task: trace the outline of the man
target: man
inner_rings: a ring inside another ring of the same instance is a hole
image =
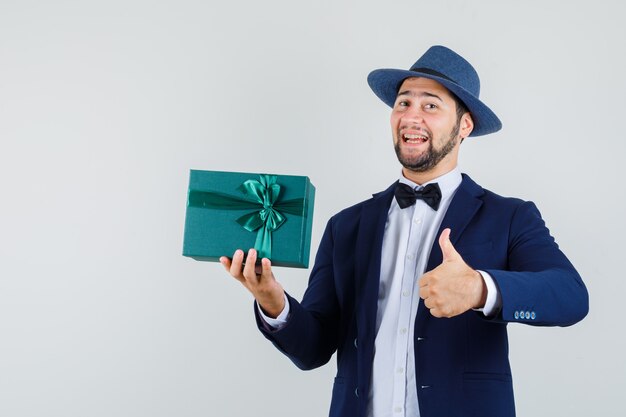
[[[301,303],[286,294],[271,272],[271,262],[266,258],[255,271],[256,252],[251,249],[244,267],[242,250],[220,260],[226,269],[255,295],[258,328],[302,370],[324,365],[336,350],[338,370],[333,389],[330,416],[354,417],[411,416],[431,417],[478,416],[506,417],[515,415],[506,326],[509,321],[544,326],[568,326],[582,319],[588,312],[588,293],[580,277],[554,241],[533,203],[496,195],[484,189],[458,170],[457,163],[461,142],[470,135],[477,136],[499,131],[501,123],[492,111],[479,100],[479,78],[473,67],[456,53],[442,46],[431,47],[408,71],[387,69],[373,71],[367,79],[375,94],[392,108],[391,121],[394,147],[403,169],[399,181],[373,198],[344,210],[330,219],[321,241],[308,287]]]

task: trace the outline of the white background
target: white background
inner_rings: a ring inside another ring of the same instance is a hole
[[[365,82],[368,71],[383,67],[408,68],[431,44],[444,44],[461,53],[477,68],[482,80],[482,97],[505,124],[500,133],[464,141],[460,167],[482,185],[498,193],[535,201],[560,245],[580,271],[590,291],[591,309],[586,320],[571,328],[509,327],[518,416],[623,416],[626,373],[624,324],[624,168],[626,104],[625,7],[621,1],[294,1],[139,1],[0,1],[0,416],[291,416],[326,416],[335,364],[310,372],[301,372],[265,340],[254,326],[251,296],[217,264],[198,262],[181,256],[188,169],[202,169],[308,175],[317,188],[312,256],[329,216],[387,187],[399,174],[388,125],[389,109],[374,96]],[[309,271],[276,268],[279,279],[295,297],[302,296]]]

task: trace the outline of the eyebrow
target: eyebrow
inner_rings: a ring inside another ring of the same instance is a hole
[[[427,92],[414,93],[413,91],[409,90],[404,90],[406,91],[399,92],[397,96],[411,96],[416,97],[414,96],[423,97],[430,97],[435,98],[442,102],[443,102],[442,98],[438,96],[435,94]]]

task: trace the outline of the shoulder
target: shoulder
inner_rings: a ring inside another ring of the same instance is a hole
[[[472,180],[467,174],[463,174],[463,179],[459,189],[459,191],[469,194],[483,201],[483,203],[489,207],[504,209],[505,208],[515,209],[525,205],[535,205],[531,201],[527,201],[517,197],[507,196],[494,192],[481,186]]]
[[[505,196],[484,188],[475,183],[469,176],[463,174],[463,181],[456,194],[462,195],[472,195],[480,200],[480,204],[479,217],[483,220],[493,223],[507,223],[514,229],[523,228],[523,224],[543,224],[541,213],[534,202],[515,197]]]

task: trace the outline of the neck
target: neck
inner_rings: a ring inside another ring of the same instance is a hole
[[[439,165],[428,171],[422,172],[418,172],[403,168],[402,171],[403,176],[408,179],[419,185],[424,184],[434,179],[446,174],[456,168],[457,164],[455,162],[454,164],[444,165],[439,164]]]

